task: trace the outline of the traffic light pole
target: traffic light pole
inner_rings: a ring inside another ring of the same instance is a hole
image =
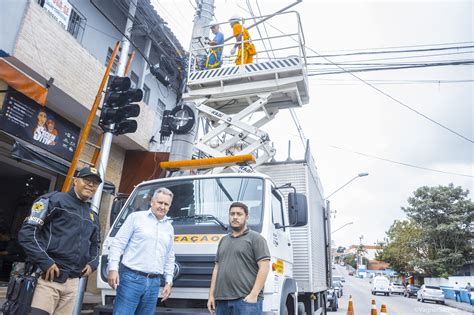
[[[111,148],[113,135],[111,131],[104,132],[97,168],[102,178],[102,182],[99,186],[92,200],[91,205],[94,212],[99,213],[100,204],[102,195],[103,188],[105,181],[105,176]],[[128,39],[131,35],[131,31],[133,24],[132,18],[134,18],[137,5],[137,0],[132,0],[130,3],[129,12],[124,32],[124,36],[122,40],[122,49],[118,64],[117,75],[122,76],[124,75],[127,63],[127,59],[130,47],[130,43]],[[79,283],[76,300],[72,314],[75,315],[80,315],[85,291],[87,284],[87,278],[81,276]],[[112,124],[108,130],[114,130],[114,125]],[[97,271],[99,277],[100,271]]]

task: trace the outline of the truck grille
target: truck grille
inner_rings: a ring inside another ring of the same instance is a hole
[[[209,288],[210,286],[212,273],[215,262],[215,255],[176,255],[175,274],[173,284],[174,287],[202,287]]]

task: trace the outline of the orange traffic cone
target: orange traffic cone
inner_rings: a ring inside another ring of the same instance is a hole
[[[354,315],[354,311],[352,299],[352,297],[350,294],[349,299],[347,313],[347,315]]]
[[[382,304],[381,306],[380,315],[387,315],[387,309],[385,304]]]
[[[374,299],[372,299],[372,302],[371,311],[370,315],[377,315],[377,313],[376,304]]]

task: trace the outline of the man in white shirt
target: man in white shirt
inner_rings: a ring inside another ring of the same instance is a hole
[[[166,215],[170,208],[173,196],[172,192],[166,188],[158,188],[151,199],[151,208],[146,211],[138,211],[130,214],[116,235],[110,247],[108,270],[108,282],[111,287],[117,290],[117,295],[115,299],[113,314],[117,315],[142,314],[155,314],[160,285],[160,279],[164,276],[165,284],[162,294],[162,300],[166,300],[171,292],[175,259],[173,247],[174,235],[174,230]],[[120,257],[123,253],[122,261],[120,263]]]

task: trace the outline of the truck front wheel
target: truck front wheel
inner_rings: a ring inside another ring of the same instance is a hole
[[[298,310],[297,308],[298,315],[306,315],[305,308],[305,306],[303,302],[298,302]]]

